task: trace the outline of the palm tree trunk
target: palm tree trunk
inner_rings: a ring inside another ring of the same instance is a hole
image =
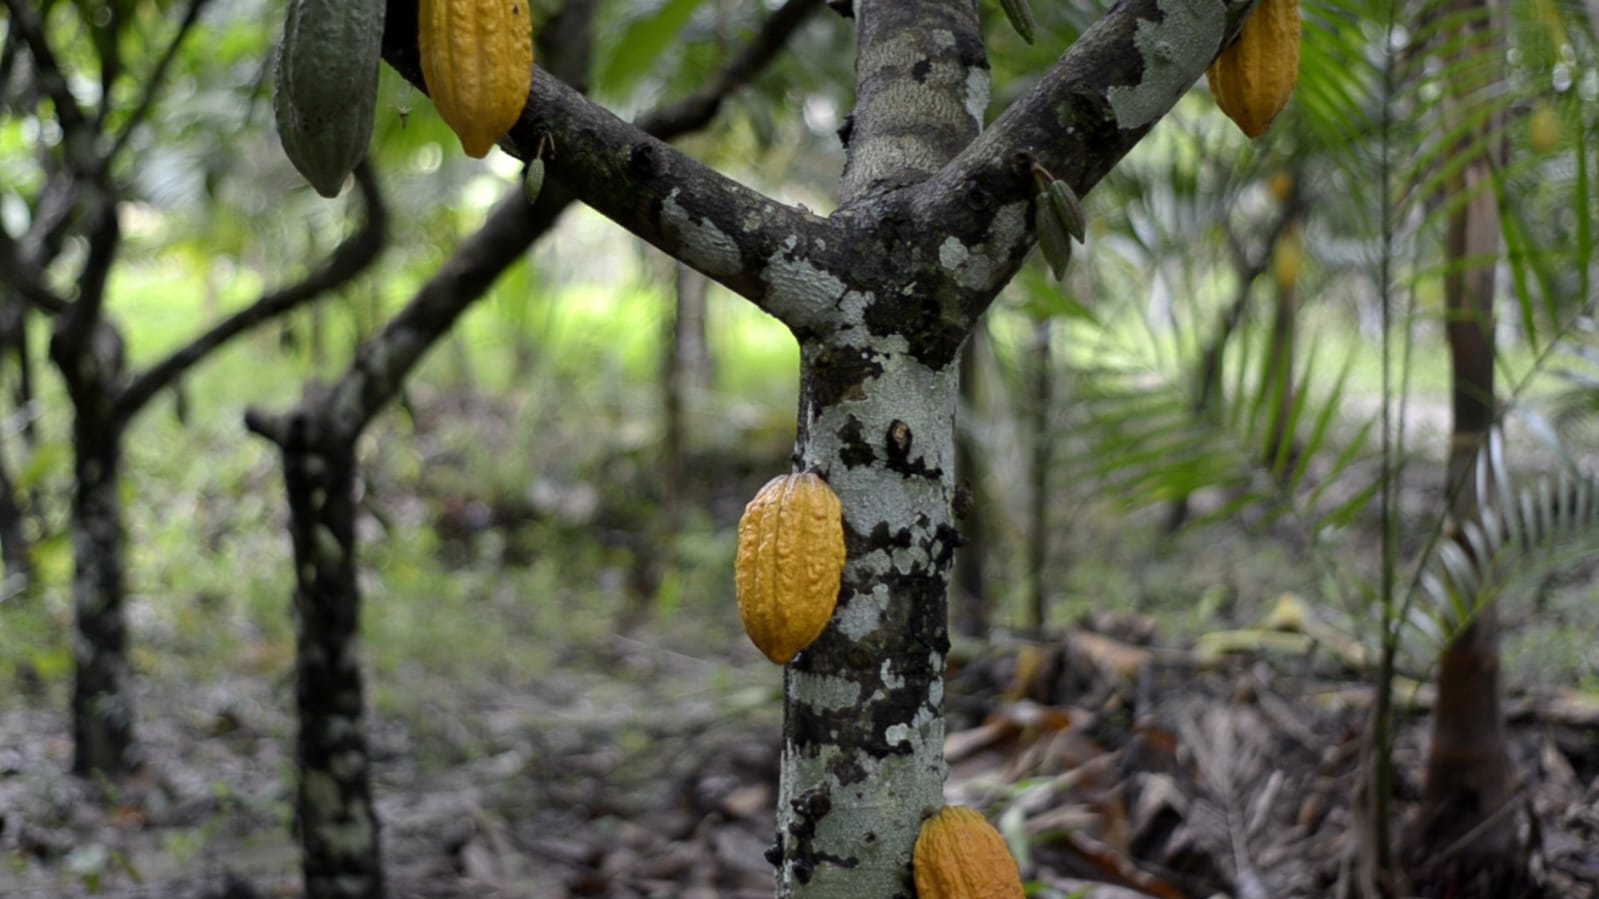
[[[1512,796],[1512,781],[1502,709],[1497,619],[1491,601],[1466,623],[1442,653],[1423,803],[1410,833],[1410,859],[1419,889],[1431,894],[1450,895],[1468,880],[1497,884],[1487,895],[1511,895],[1524,876],[1516,856],[1516,817],[1503,813]],[[1469,523],[1480,521],[1489,498],[1478,494],[1480,461],[1496,416],[1494,389],[1494,262],[1500,250],[1497,199],[1492,187],[1497,122],[1492,116],[1481,126],[1488,149],[1477,155],[1449,185],[1463,201],[1448,219],[1444,286],[1453,388],[1453,425],[1447,475],[1450,521],[1449,536],[1470,559],[1474,555],[1463,531]],[[1482,4],[1482,0],[1461,0],[1462,9]],[[1468,27],[1488,27],[1488,21],[1478,19]]]

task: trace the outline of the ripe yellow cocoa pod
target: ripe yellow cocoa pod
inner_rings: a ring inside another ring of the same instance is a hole
[[[1286,105],[1297,82],[1300,42],[1300,17],[1298,0],[1260,0],[1243,27],[1236,41],[1222,52],[1207,70],[1207,80],[1212,94],[1219,107],[1251,139],[1263,134],[1277,115]]]
[[[501,136],[513,126],[526,104],[531,83],[533,56],[529,0],[420,0],[418,42],[425,84],[442,119],[458,135],[465,153],[481,159]]]
[[[1018,868],[1001,835],[979,812],[967,807],[946,806],[922,824],[914,849],[914,878],[919,899],[1022,899],[1024,893]]]
[[[828,485],[815,473],[799,473],[777,477],[768,482],[749,503],[740,522],[734,581],[742,624],[751,640],[773,663],[786,664],[818,637],[829,621],[837,603],[845,557],[841,502]]]

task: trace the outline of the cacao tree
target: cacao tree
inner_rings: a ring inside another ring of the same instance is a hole
[[[49,353],[72,405],[73,488],[70,513],[75,621],[72,715],[75,773],[125,774],[139,767],[124,604],[127,594],[121,470],[124,443],[136,416],[226,342],[339,286],[371,264],[383,246],[385,211],[374,179],[366,173],[358,181],[366,205],[364,224],[304,278],[263,294],[144,369],[134,371],[126,362],[123,337],[107,311],[108,285],[123,242],[122,206],[135,195],[126,161],[141,148],[144,134],[183,45],[196,28],[208,0],[188,0],[173,21],[129,2],[107,3],[103,10],[5,0],[8,51],[24,54],[30,65],[9,67],[8,75],[24,82],[11,106],[59,129],[60,141],[41,155],[38,193],[29,198],[27,230],[16,236],[0,228],[0,271],[6,272],[7,299],[20,299],[52,328]],[[80,29],[92,36],[92,62],[77,70],[79,55],[65,46]],[[90,71],[97,73],[101,91],[93,102],[82,100],[69,86]],[[82,244],[81,262],[61,276],[66,247]],[[128,110],[112,109],[124,89],[136,98]],[[144,44],[150,52],[129,53]]]
[[[373,419],[394,400],[423,357],[558,218],[576,197],[563,181],[540,184],[531,199],[524,184],[513,187],[394,317],[358,349],[349,367],[329,384],[310,383],[300,404],[284,412],[249,411],[246,426],[277,445],[282,455],[294,560],[295,660],[297,731],[296,827],[307,897],[377,897],[387,894],[380,845],[381,824],[374,809],[364,723],[364,683],[356,650],[362,598],[358,580],[356,443]],[[790,0],[764,20],[747,46],[732,56],[709,85],[692,95],[643,114],[633,125],[641,133],[668,140],[703,127],[714,117],[725,98],[764,70],[798,29],[820,8],[820,0]],[[541,26],[538,38],[542,77],[557,78],[579,94],[588,84],[595,10],[593,0],[572,0]],[[413,24],[418,14],[413,4],[404,13]],[[406,39],[414,60],[414,29]]]
[[[976,3],[971,0],[860,0],[836,6],[851,18],[856,46],[856,102],[842,137],[847,148],[836,208],[826,216],[780,203],[693,160],[536,69],[525,110],[499,145],[525,160],[550,136],[561,151],[547,159],[547,179],[649,242],[733,290],[789,326],[800,346],[802,363],[794,469],[818,472],[841,498],[847,554],[837,612],[827,630],[784,669],[786,705],[779,830],[772,854],[781,896],[910,896],[912,846],[922,817],[942,805],[942,673],[948,642],[946,599],[951,561],[961,539],[951,512],[955,481],[954,424],[961,347],[974,325],[1032,250],[1036,163],[1083,196],[1185,93],[1247,19],[1252,3],[1120,3],[1079,36],[1035,86],[988,122],[989,66]],[[396,0],[388,5],[384,59],[422,88],[413,4]]]

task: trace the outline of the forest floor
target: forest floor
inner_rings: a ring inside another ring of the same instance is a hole
[[[464,489],[448,472],[480,463],[457,446],[423,448],[421,487],[401,487],[375,463],[366,529],[375,568],[366,588],[374,785],[391,896],[732,899],[771,896],[783,678],[739,635],[728,582],[731,526],[745,497],[787,454],[779,438],[765,452],[699,461],[686,504],[701,511],[669,545],[676,566],[660,561],[661,523],[637,520],[652,478],[625,454],[581,477],[532,485],[513,502]],[[1130,539],[1124,529],[1075,526],[1057,552],[1060,626],[1030,639],[999,629],[983,644],[956,642],[946,693],[949,801],[983,807],[1004,831],[1039,897],[1352,897],[1359,869],[1371,673],[1348,634],[1361,622],[1317,591],[1291,539],[1274,550],[1254,532]],[[162,603],[135,596],[140,732],[150,764],[127,784],[72,779],[61,654],[0,662],[0,898],[239,899],[298,896],[298,860],[292,834],[292,642],[275,593],[259,608],[235,608],[228,592],[207,587]],[[1573,580],[1545,583],[1514,607],[1506,655],[1518,825],[1547,896],[1599,898],[1599,706],[1591,635],[1599,631],[1588,563]],[[1391,820],[1400,826],[1419,798],[1431,694],[1418,670],[1395,691],[1400,714]],[[240,495],[270,494],[272,459],[242,466]],[[267,569],[282,563],[276,538],[241,551]],[[241,502],[226,491],[196,500],[198,512]],[[539,553],[577,535],[602,545]],[[187,512],[177,526],[187,535],[209,518]],[[219,559],[220,577],[242,579]]]
[[[1372,690],[1359,679],[1318,675],[1327,660],[1292,649],[1272,661],[1249,652],[1210,658],[1157,644],[1147,618],[1112,614],[1048,641],[1009,641],[958,662],[950,677],[947,798],[988,809],[1017,846],[1027,877],[1065,897],[1351,897],[1358,868],[1362,756]],[[435,709],[427,725],[378,717],[371,730],[391,895],[402,897],[770,897],[772,871],[762,855],[773,840],[780,737],[777,677],[746,670],[747,689],[713,685],[707,660],[619,637],[571,650],[551,691],[481,693],[467,703]],[[7,711],[0,725],[13,739],[0,756],[0,819],[5,825],[0,895],[15,897],[107,896],[212,899],[298,896],[297,859],[287,823],[290,721],[253,683],[216,683],[165,704],[147,690],[144,738],[154,761],[144,777],[112,788],[61,775],[70,757],[60,713],[42,707]],[[1569,691],[1543,691],[1510,698],[1513,752],[1521,787],[1514,810],[1551,897],[1599,897],[1599,700]],[[1402,690],[1394,821],[1401,821],[1419,793],[1428,691]],[[454,742],[458,764],[417,764],[418,741]]]

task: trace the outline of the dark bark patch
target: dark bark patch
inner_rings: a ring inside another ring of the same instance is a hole
[[[884,368],[876,355],[868,350],[851,347],[830,346],[822,349],[812,363],[812,376],[808,381],[816,407],[823,409],[836,406],[848,399],[865,396],[864,382],[881,376]]]
[[[641,142],[633,146],[629,152],[628,167],[637,176],[641,178],[648,178],[656,174],[658,166],[657,152],[654,146],[646,142]]]
[[[839,458],[847,468],[869,466],[874,462],[875,456],[872,448],[865,436],[864,428],[859,419],[852,415],[844,426],[840,428],[837,436],[841,443]]]
[[[954,551],[964,544],[965,540],[958,530],[947,524],[940,524],[936,530],[933,556],[936,564],[941,567],[953,564]]]
[[[901,529],[897,531],[890,532],[887,522],[879,522],[874,527],[865,544],[862,548],[864,551],[896,549],[909,549],[913,544],[913,537],[910,529]],[[850,550],[853,555],[854,549],[851,545]]]
[[[911,73],[913,78],[919,83],[924,83],[932,70],[932,64],[930,60],[923,58],[913,65]]]

